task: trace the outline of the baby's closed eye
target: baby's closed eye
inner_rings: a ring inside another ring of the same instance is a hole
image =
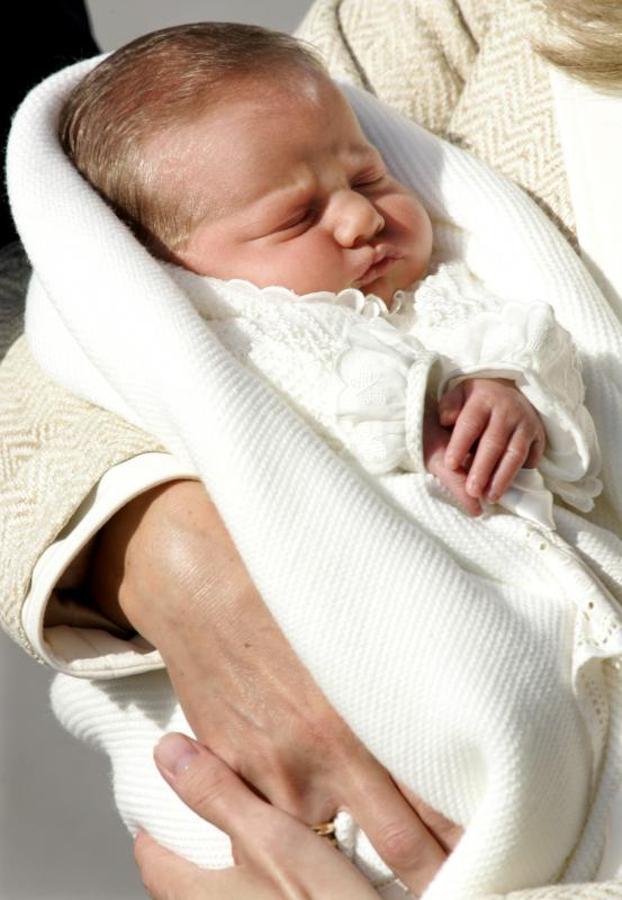
[[[351,187],[356,190],[367,188],[372,188],[380,185],[387,179],[387,174],[384,170],[383,172],[374,173],[358,177],[352,182]]]
[[[280,224],[274,230],[275,233],[286,232],[296,229],[300,229],[304,227],[309,227],[316,219],[318,215],[318,209],[311,206],[297,212],[296,214]]]

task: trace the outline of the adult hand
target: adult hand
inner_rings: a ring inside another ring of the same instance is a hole
[[[344,856],[297,819],[273,807],[253,793],[229,767],[206,748],[179,734],[169,734],[164,737],[156,749],[155,758],[161,774],[190,808],[230,836],[236,865],[232,868],[216,870],[202,869],[164,849],[143,832],[135,841],[135,855],[145,887],[153,900],[280,900],[284,897],[311,900],[370,900],[379,896],[369,883]]]
[[[423,891],[462,832],[447,822],[449,839],[439,839],[427,826],[430,816],[418,815],[388,774],[339,717],[295,655],[258,594],[216,510],[199,481],[173,482],[142,495],[119,512],[101,533],[93,558],[91,586],[101,609],[121,621],[128,621],[162,653],[178,698],[195,735],[277,808],[309,824],[331,819],[339,808],[348,809],[389,867],[416,893]]]

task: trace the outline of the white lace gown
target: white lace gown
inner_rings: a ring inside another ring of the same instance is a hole
[[[597,797],[617,778],[618,758],[607,751],[607,738],[615,724],[617,711],[609,712],[607,678],[616,678],[616,668],[605,674],[592,661],[616,655],[622,623],[617,599],[621,594],[622,566],[616,579],[611,562],[621,547],[613,536],[570,511],[570,506],[587,513],[599,491],[599,449],[592,420],[583,402],[584,392],[577,355],[569,334],[557,324],[547,303],[516,303],[493,296],[459,263],[444,263],[412,291],[396,295],[391,313],[382,301],[350,288],[337,295],[321,292],[299,297],[282,288],[259,289],[244,281],[224,282],[171,268],[171,272],[231,354],[271,383],[348,463],[362,468],[386,497],[448,549],[464,570],[502,585],[509,593],[517,571],[521,572],[521,589],[550,600],[552,617],[547,628],[568,633],[562,640],[574,703],[580,711],[573,740],[584,771],[573,788],[582,809],[601,801],[600,830],[603,826],[607,802]],[[190,730],[162,672],[108,682],[86,682],[59,675],[51,695],[57,716],[72,733],[104,749],[112,759],[116,803],[129,829],[146,828],[161,842],[202,865],[223,866],[232,863],[227,837],[191,813],[162,781],[151,762],[152,747],[167,729]],[[548,445],[539,470],[522,470],[511,489],[479,519],[470,519],[423,466],[422,421],[425,392],[441,393],[460,379],[478,374],[512,378],[542,416]],[[390,890],[393,878],[350,817],[342,813],[336,818],[340,844],[379,888]],[[583,853],[570,854],[562,877],[585,877],[598,862],[598,850],[583,847]],[[456,821],[468,822],[476,801],[454,786],[452,813]],[[426,622],[433,640],[443,642],[443,622]],[[569,614],[567,596],[581,606],[582,615]],[[442,797],[427,796],[428,800],[442,808]],[[567,505],[553,505],[553,493]],[[579,738],[587,726],[588,742]],[[551,707],[560,699],[551,694]],[[419,788],[425,797],[424,777]]]

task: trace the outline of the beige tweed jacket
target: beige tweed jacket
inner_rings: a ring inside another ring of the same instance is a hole
[[[297,33],[320,49],[333,73],[364,86],[404,114],[477,155],[525,188],[574,244],[574,219],[555,122],[546,64],[533,52],[530,35],[541,34],[544,17],[538,0],[316,0]],[[22,336],[13,343],[0,366],[0,625],[35,658],[19,620],[35,561],[55,539],[89,491],[110,467],[142,452],[160,449],[158,442],[117,417],[75,398],[48,380],[33,361]],[[551,887],[513,893],[512,900],[548,900],[622,898],[622,882]],[[19,314],[2,317],[0,304],[0,352],[15,331]]]

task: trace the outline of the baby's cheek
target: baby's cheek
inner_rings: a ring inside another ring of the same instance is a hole
[[[421,240],[429,243],[431,248],[432,236],[432,225],[428,214],[423,206],[416,198],[412,197],[405,200],[402,207],[403,211],[403,220],[406,225],[410,224],[410,226],[417,237]]]
[[[299,294],[309,293],[320,290],[341,291],[347,284],[340,259],[335,252],[335,247],[320,232],[309,232],[273,247],[265,249],[261,263],[262,286],[275,285],[282,285]]]

